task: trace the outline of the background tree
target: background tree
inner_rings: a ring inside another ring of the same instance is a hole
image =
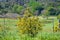
[[[42,10],[43,10],[42,4],[34,0],[30,0],[29,4],[28,2],[27,5],[27,6],[31,7],[31,10],[33,14],[37,9],[38,11],[37,15],[38,14],[39,15],[41,11]]]
[[[25,7],[15,4],[12,8],[12,10],[15,14],[16,13],[20,14],[21,10]]]

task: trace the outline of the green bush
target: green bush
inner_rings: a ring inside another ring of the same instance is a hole
[[[12,8],[12,10],[15,14],[16,13],[20,14],[21,11],[24,7],[20,5],[15,4]]]

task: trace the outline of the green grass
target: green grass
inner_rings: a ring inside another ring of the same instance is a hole
[[[45,26],[43,28],[42,32],[39,32],[36,37],[33,38],[33,37],[30,37],[26,35],[19,35],[19,33],[17,29],[17,26],[16,27],[17,19],[5,19],[5,24],[4,24],[4,19],[0,19],[0,23],[1,25],[4,26],[3,28],[4,28],[4,30],[0,32],[0,40],[60,40],[60,32],[55,32],[55,33],[53,33],[53,22],[45,24]],[[6,28],[5,27],[6,27]],[[0,30],[1,30],[1,29]]]
[[[16,25],[17,20],[15,19],[7,19],[6,17],[5,22],[5,24],[4,23],[4,19],[1,18],[0,20],[0,24],[1,24],[8,26],[12,26]]]

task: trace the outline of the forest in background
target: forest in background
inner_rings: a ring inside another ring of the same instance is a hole
[[[15,14],[23,15],[24,10],[28,7],[29,7],[31,12],[32,12],[33,15],[40,15],[51,16],[55,16],[60,14],[60,1],[58,0],[0,0],[0,15],[5,15],[7,13],[14,13],[12,14],[17,13]]]

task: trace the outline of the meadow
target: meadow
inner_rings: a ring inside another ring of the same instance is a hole
[[[17,24],[16,26],[18,20],[16,19],[11,19],[5,18],[5,20],[3,19],[4,18],[0,18],[0,23],[4,29],[1,31],[0,32],[0,40],[60,40],[60,32],[53,32],[53,21],[52,21],[49,23],[45,23],[45,26],[43,26],[43,30],[38,33],[36,37],[30,37],[26,35],[21,35],[23,36],[19,35],[19,33],[17,28]],[[4,24],[4,20],[5,22]],[[1,30],[1,29],[0,28],[0,30]]]

